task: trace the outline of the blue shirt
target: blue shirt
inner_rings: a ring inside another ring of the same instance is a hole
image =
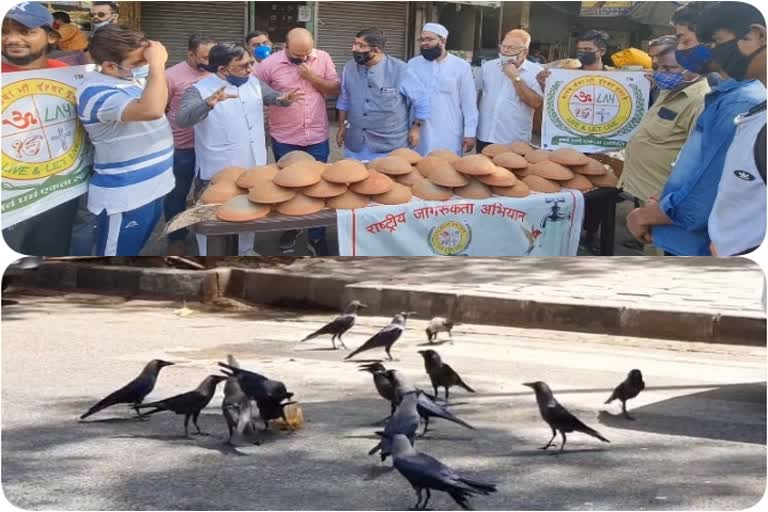
[[[689,256],[702,256],[711,255],[709,248],[708,221],[716,196],[727,153],[735,132],[734,120],[737,115],[761,103],[765,96],[765,89],[760,82],[754,80],[743,82],[728,79],[715,86],[705,99],[705,107],[697,120],[693,131],[681,151],[672,169],[671,174],[660,196],[659,208],[672,220],[672,224],[655,226],[652,231],[654,245],[674,255]]]

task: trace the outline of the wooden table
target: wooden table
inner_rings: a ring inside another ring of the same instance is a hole
[[[332,209],[326,209],[317,213],[304,216],[288,216],[280,214],[272,214],[262,219],[246,222],[207,221],[198,223],[190,228],[196,233],[207,236],[207,256],[232,256],[237,255],[238,245],[238,235],[242,233],[258,233],[293,230],[299,230],[317,227],[336,226],[337,220],[336,211]],[[615,230],[615,215],[618,196],[618,188],[599,188],[584,194],[585,204],[592,203],[599,212],[601,218],[600,241],[600,256],[612,256],[614,252]]]

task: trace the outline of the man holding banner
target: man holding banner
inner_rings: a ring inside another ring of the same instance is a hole
[[[54,18],[42,4],[31,2],[24,2],[12,8],[7,14],[2,23],[2,74],[51,68],[68,67],[65,63],[48,58],[48,48],[58,40],[58,35],[53,28]],[[67,255],[69,252],[73,225],[77,209],[77,198],[61,203],[53,203],[43,212],[2,230],[7,245],[18,253],[41,256]],[[4,154],[4,172],[6,159]]]

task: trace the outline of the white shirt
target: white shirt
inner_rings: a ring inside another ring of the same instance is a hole
[[[530,142],[532,133],[534,109],[524,103],[518,94],[512,80],[502,72],[502,63],[501,58],[483,62],[478,81],[478,90],[482,92],[480,103],[480,115],[478,133],[478,139],[484,142],[506,144],[518,141]],[[544,67],[525,59],[519,71],[520,77],[527,87],[543,97],[543,92],[535,77]]]
[[[265,145],[263,104],[261,88],[258,78],[252,75],[247,83],[239,87],[236,87],[212,73],[192,86],[198,89],[202,98],[206,98],[221,87],[225,86],[225,93],[238,96],[217,103],[204,120],[196,124],[194,128],[197,174],[201,180],[207,181],[225,167],[233,166],[249,168],[265,164],[267,155]]]
[[[766,235],[766,185],[761,176],[756,163],[754,148],[757,143],[758,134],[766,124],[766,112],[764,108],[753,113],[739,115],[735,121],[737,127],[733,140],[727,153],[717,195],[708,222],[708,232],[718,256],[731,256],[743,253],[760,245]]]
[[[96,215],[105,210],[108,215],[130,211],[150,203],[171,191],[174,187],[173,162],[174,144],[170,126],[166,117],[151,121],[122,121],[122,114],[127,105],[143,95],[143,83],[112,77],[97,71],[88,72],[76,92],[78,117],[87,132],[94,149],[94,173],[90,179],[87,208]]]
[[[429,61],[421,56],[414,57],[408,63],[409,67],[417,76],[431,100],[431,117],[424,122],[420,132],[420,142],[415,150],[423,156],[436,149],[448,149],[462,156],[463,138],[475,138],[478,120],[477,94],[473,77],[469,63],[449,53],[443,61]]]

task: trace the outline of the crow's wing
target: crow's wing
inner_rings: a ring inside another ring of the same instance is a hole
[[[420,393],[418,399],[417,407],[420,415],[425,416],[442,418],[458,424],[470,429],[475,429],[473,427],[446,409],[440,406],[427,397],[424,393]]]
[[[324,334],[343,334],[353,326],[355,321],[355,317],[351,315],[344,315],[336,318],[331,322],[325,325],[316,331],[304,338],[305,341]]]

